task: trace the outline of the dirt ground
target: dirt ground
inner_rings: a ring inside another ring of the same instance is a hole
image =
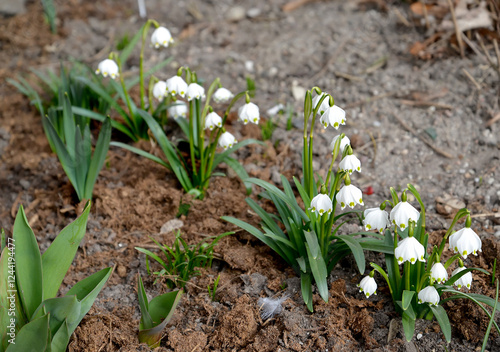
[[[390,196],[389,187],[400,189],[410,182],[418,188],[427,207],[428,227],[432,241],[438,242],[457,208],[465,206],[473,212],[473,227],[483,240],[483,254],[466,260],[466,264],[491,270],[494,259],[500,257],[500,122],[494,119],[500,112],[500,78],[481,53],[468,49],[461,58],[453,32],[440,30],[441,21],[450,20],[449,15],[437,16],[429,29],[404,1],[311,1],[292,9],[288,0],[146,1],[148,15],[170,29],[177,44],[161,51],[145,50],[148,67],[171,55],[174,61],[158,75],[161,80],[173,76],[179,66],[189,66],[209,82],[219,76],[223,85],[234,92],[245,89],[247,76],[255,80],[257,91],[253,101],[259,105],[263,118],[268,118],[267,110],[279,103],[293,107],[293,129],[287,132],[283,118],[266,147],[250,146],[237,155],[250,175],[279,184],[280,172],[289,177],[299,174],[302,148],[301,116],[304,90],[316,86],[333,95],[336,104],[347,111],[347,126],[342,127],[362,163],[363,172],[352,180],[361,189],[373,188],[373,194],[364,196],[365,205],[371,208]],[[415,334],[422,335],[407,344],[387,288],[380,278],[378,295],[365,300],[356,287],[361,277],[350,257],[340,263],[329,278],[330,300],[326,303],[314,295],[315,313],[308,313],[300,295],[300,281],[281,259],[258,240],[220,219],[225,214],[256,224],[258,220],[246,205],[244,185],[227,169],[228,177],[213,179],[204,201],[188,199],[172,175],[166,169],[126,151],[111,147],[105,167],[98,178],[86,237],[63,284],[63,293],[77,281],[105,267],[115,266],[114,273],[71,339],[69,351],[148,351],[145,345],[138,346],[137,336],[140,314],[136,290],[138,274],[142,275],[150,299],[168,289],[146,273],[145,259],[133,247],[155,248],[149,236],[163,243],[172,243],[175,229],[180,229],[189,244],[233,229],[237,234],[225,237],[217,247],[215,263],[191,281],[168,327],[159,351],[471,351],[479,349],[488,323],[485,315],[470,303],[457,301],[446,305],[452,325],[452,343],[447,345],[436,321],[418,321]],[[51,35],[38,2],[28,3],[26,13],[0,19],[0,225],[9,233],[19,204],[23,204],[43,252],[57,233],[76,217],[76,195],[45,138],[38,113],[21,94],[5,82],[5,78],[28,73],[29,68],[57,70],[60,61],[69,65],[72,60],[80,60],[94,68],[124,35],[132,36],[142,24],[135,1],[94,1],[74,0],[58,3],[58,32]],[[317,127],[314,168],[320,173],[329,167],[329,144],[336,132]],[[261,321],[257,302],[260,297],[280,297],[287,294],[282,313],[269,321]],[[240,140],[260,137],[259,126],[231,123],[228,128]],[[489,277],[475,273],[472,292],[494,296]],[[210,299],[206,287],[221,275],[215,302]],[[484,35],[487,50],[494,56],[492,41],[499,39],[494,30]],[[500,338],[493,332],[487,350],[500,352]],[[189,214],[176,218],[180,202],[191,202]],[[138,50],[128,61],[128,70],[138,72]],[[382,255],[369,253],[366,260],[381,261]],[[352,225],[345,230],[357,231],[360,226]],[[141,141],[143,148],[152,148],[150,144]]]

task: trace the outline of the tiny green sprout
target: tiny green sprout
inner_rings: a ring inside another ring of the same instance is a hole
[[[208,286],[207,284],[207,288],[209,296],[214,303],[216,300],[216,295],[219,283],[220,277],[220,273],[215,280],[212,287],[211,287],[210,283]]]

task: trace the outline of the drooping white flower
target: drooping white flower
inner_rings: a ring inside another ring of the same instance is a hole
[[[174,42],[172,36],[170,32],[167,28],[163,27],[159,26],[161,27],[156,28],[153,33],[151,37],[151,43],[157,50],[160,46],[167,47]]]
[[[386,210],[382,210],[378,207],[374,208],[365,209],[364,214],[364,218],[363,223],[367,231],[374,229],[379,231],[381,234],[389,225],[390,227],[389,215]]]
[[[177,75],[170,78],[166,81],[167,89],[167,90],[173,97],[177,94],[181,96],[181,97],[185,97],[185,96],[188,86],[187,84],[182,77],[181,77]]]
[[[167,94],[167,85],[165,81],[159,81],[153,86],[153,90],[152,92],[154,97],[161,102],[165,97]]]
[[[321,115],[320,121],[324,128],[326,129],[328,125],[329,124],[336,129],[338,129],[341,125],[345,125],[345,111],[337,106],[335,105],[330,107]]]
[[[350,145],[350,139],[346,136],[344,136],[340,142],[340,148],[339,150],[341,155],[344,151],[346,146],[349,145]],[[340,135],[338,135],[334,137],[330,145],[330,149],[333,151],[335,144]]]
[[[204,99],[205,97],[205,89],[200,85],[196,83],[192,83],[188,86],[186,94],[186,98],[190,101],[194,99]]]
[[[228,101],[234,97],[234,95],[227,89],[222,87],[218,89],[217,90],[213,95],[213,98],[216,103],[223,103]]]
[[[230,133],[229,132],[226,132],[222,133],[219,139],[219,146],[225,148],[223,149],[227,149],[233,147],[233,145],[237,143],[237,141],[234,136]]]
[[[351,154],[352,155],[347,155],[343,158],[339,164],[339,168],[342,170],[351,174],[355,171],[361,172],[361,163],[360,161],[356,156]]]
[[[176,103],[168,108],[168,111],[169,115],[175,119],[181,117],[186,118],[187,116],[187,112],[188,108],[186,103],[182,101],[177,101]]]
[[[324,194],[317,194],[311,201],[311,206],[309,209],[316,213],[320,215],[326,214],[330,214],[332,211],[332,201],[328,195]]]
[[[418,221],[420,214],[413,206],[406,201],[402,201],[397,204],[390,212],[390,218],[391,222],[397,226],[402,230],[403,230],[407,227],[410,220],[416,222]]]
[[[326,97],[321,104],[319,110],[318,108],[318,112],[321,116],[330,106],[329,105],[329,97]],[[321,95],[318,95],[313,98],[312,103],[313,109],[315,109],[322,97],[326,95],[326,93],[322,93]]]
[[[418,293],[418,302],[419,304],[428,303],[432,305],[436,306],[439,304],[440,298],[439,294],[435,288],[434,286],[427,286]]]
[[[374,278],[370,276],[365,276],[360,282],[360,283],[356,286],[360,288],[360,292],[364,292],[365,295],[368,299],[372,294],[377,295],[376,291],[377,287],[377,284]]]
[[[94,72],[97,74],[101,74],[105,77],[109,76],[113,79],[114,79],[119,76],[119,70],[118,66],[115,61],[114,61],[110,59],[105,59],[98,64],[98,69]]]
[[[207,115],[205,119],[205,128],[207,128],[212,131],[215,127],[222,127],[222,118],[216,112],[212,112],[208,114]]]
[[[452,234],[449,238],[449,245],[450,249],[453,249],[455,253],[460,253],[465,260],[470,253],[477,255],[477,251],[481,252],[482,242],[478,235],[469,227],[466,227]]]
[[[447,281],[448,279],[448,274],[444,266],[444,265],[439,262],[433,265],[431,269],[431,278],[435,280],[438,283],[443,283]]]
[[[240,121],[242,121],[245,126],[248,122],[251,122],[255,124],[258,124],[260,119],[259,109],[257,105],[253,103],[249,102],[242,106],[238,109],[238,114]]]
[[[336,196],[336,200],[340,203],[342,211],[346,206],[348,206],[353,209],[356,204],[363,205],[362,194],[361,190],[355,186],[351,184],[347,185],[344,185],[339,191]]]
[[[470,289],[472,281],[472,274],[471,272],[467,272],[457,280],[453,283],[457,288],[459,290],[463,287],[468,287],[466,288]],[[465,267],[458,267],[452,272],[452,276],[466,269]]]
[[[424,256],[425,254],[425,249],[419,241],[413,237],[407,237],[399,242],[395,250],[395,256],[398,262],[398,264],[402,264],[403,262],[408,261],[413,264],[417,261],[425,262]]]

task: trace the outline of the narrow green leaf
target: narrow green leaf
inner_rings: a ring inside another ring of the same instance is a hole
[[[109,118],[99,113],[80,107],[72,106],[72,110],[74,114],[80,115],[84,117],[90,118],[104,123],[106,119]],[[117,130],[126,135],[133,140],[137,139],[136,138],[129,128],[115,120],[111,119],[111,127]]]
[[[163,68],[171,62],[172,62],[173,58],[174,57],[170,57],[158,63],[144,73],[144,77],[147,77],[153,74],[159,70]],[[140,81],[139,75],[134,75],[133,77],[128,80],[125,81],[125,86],[126,86],[128,90],[135,85]]]
[[[93,190],[97,177],[103,166],[105,161],[106,156],[108,152],[111,138],[111,124],[109,116],[103,124],[97,140],[96,145],[93,156],[92,156],[86,177],[84,196],[87,199],[91,199]]]
[[[449,319],[445,310],[441,305],[436,306],[430,305],[429,306],[430,308],[437,320],[439,324],[447,342],[450,343],[451,341],[451,327]]]
[[[499,281],[497,278],[496,283],[496,291],[495,304],[493,308],[488,326],[484,336],[483,341],[481,352],[484,352],[486,348],[487,343],[492,327],[495,322],[495,314],[497,310],[499,294]]]
[[[251,184],[245,181],[249,176],[245,169],[241,163],[235,159],[230,157],[226,157],[224,161],[227,165],[233,169],[238,176],[243,182],[247,191],[247,194],[250,194],[252,190],[251,185]]]
[[[328,293],[327,277],[328,275],[326,265],[324,259],[321,254],[321,252],[316,234],[313,232],[303,231],[307,242],[306,248],[308,256],[309,262],[313,276],[317,285],[319,293],[325,302],[328,302]]]
[[[80,201],[85,198],[85,180],[87,173],[88,168],[89,164],[85,164],[85,160],[84,149],[87,149],[84,145],[85,141],[83,139],[79,126],[76,126],[75,130],[74,143],[74,156],[73,156],[75,163],[75,175],[76,185],[74,185],[75,189],[78,189],[78,194],[81,195]],[[89,146],[90,144],[90,140],[88,140]]]
[[[145,329],[149,329],[153,327],[153,321],[150,315],[149,310],[149,303],[147,297],[142,280],[141,276],[139,274],[138,289],[138,298],[141,314],[139,329],[141,330]]]
[[[121,142],[111,142],[110,145],[113,146],[120,147],[127,150],[151,160],[165,167],[170,170],[171,170],[170,165],[166,163],[166,162],[159,158],[154,155],[140,149]]]
[[[67,93],[63,93],[65,94],[60,94],[60,102],[62,96],[63,108],[63,127],[65,142],[68,152],[71,158],[75,161],[75,139],[74,141],[76,127],[73,114],[71,108],[71,104],[68,97]]]
[[[405,290],[403,291],[402,302],[402,309],[406,311],[410,305],[413,297],[415,293],[415,291],[411,291]]]
[[[134,48],[141,38],[143,32],[144,24],[137,32],[127,45],[121,52],[119,56],[120,61],[124,64],[125,64],[128,58],[131,54]]]
[[[312,289],[312,285],[311,278],[310,274],[306,273],[301,273],[301,291],[303,299],[307,307],[310,312],[313,312]]]
[[[349,247],[354,256],[356,262],[359,270],[361,274],[363,274],[365,270],[365,258],[363,250],[359,242],[354,238],[348,235],[338,235],[334,237],[336,237],[346,243]]]

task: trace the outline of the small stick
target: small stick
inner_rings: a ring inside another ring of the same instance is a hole
[[[415,101],[411,100],[401,99],[400,102],[406,105],[415,106],[433,106],[437,108],[446,109],[450,110],[454,108],[451,105],[434,102],[428,101]]]
[[[395,14],[403,24],[407,27],[411,27],[411,25],[409,21],[404,16],[397,7],[392,8],[392,9]]]
[[[395,95],[399,92],[398,91],[394,91],[392,92],[388,92],[378,95],[364,99],[356,101],[352,103],[345,105],[345,109],[347,109],[355,107],[381,99]]]
[[[452,18],[454,24],[456,37],[459,45],[461,57],[464,58],[465,56],[464,44],[462,39],[461,32],[458,26],[455,14],[455,10],[451,0],[447,0],[449,5]]]
[[[348,80],[359,82],[365,81],[364,80],[364,79],[360,77],[355,76],[345,73],[344,73],[337,71],[332,72],[337,76],[344,78]]]
[[[428,17],[427,9],[426,5],[425,0],[421,0],[420,3],[422,4],[424,17],[425,19],[426,29],[429,29],[430,27],[430,25]]]
[[[476,87],[477,90],[481,90],[481,86],[480,85],[468,71],[464,68],[462,70],[464,73],[469,79]]]
[[[497,114],[484,125],[487,127],[489,127],[495,123],[495,122],[500,121],[500,113]]]

